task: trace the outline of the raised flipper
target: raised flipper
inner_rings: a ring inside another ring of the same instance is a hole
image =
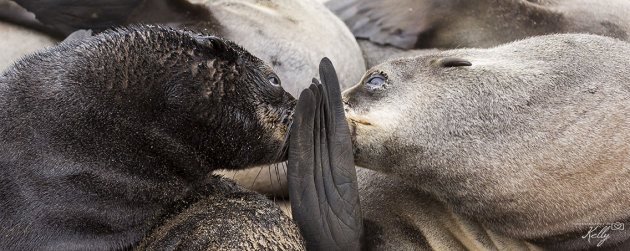
[[[337,75],[329,59],[325,58],[320,62],[320,71],[321,85],[314,78],[312,86],[301,93],[295,112],[290,138],[288,170],[288,185],[292,208],[293,219],[297,222],[309,250],[358,250],[360,246],[360,239],[362,232],[362,224],[357,182],[349,128],[345,118]]]

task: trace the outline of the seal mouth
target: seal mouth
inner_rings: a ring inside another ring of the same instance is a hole
[[[347,117],[346,120],[348,124],[350,131],[350,136],[353,148],[353,153],[355,157],[359,152],[357,137],[358,136],[357,129],[360,126],[368,126],[373,127],[377,126],[373,124],[372,123],[365,119],[351,117]]]
[[[349,102],[347,97],[344,95],[342,98],[343,105],[345,114],[346,115],[346,119],[349,124],[361,124],[367,126],[374,126],[369,120],[357,117],[358,114],[353,110],[352,111],[352,107]]]
[[[356,124],[360,124],[368,126],[372,126],[374,125],[367,120],[359,118],[355,118],[349,117],[348,119],[350,123]]]
[[[281,124],[286,126],[287,130],[286,128],[285,134],[283,138],[282,143],[277,155],[276,160],[279,161],[286,161],[288,158],[289,139],[293,122],[293,119],[295,111],[295,106],[294,106],[290,108],[292,109],[287,110],[283,115],[281,119]]]

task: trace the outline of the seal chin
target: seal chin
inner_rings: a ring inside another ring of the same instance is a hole
[[[350,136],[353,150],[353,155],[356,156],[357,150],[357,138],[356,140],[357,132],[357,126],[356,122],[348,118],[346,120],[348,124],[350,132]]]
[[[359,128],[368,126],[370,127],[374,126],[372,123],[365,119],[364,119],[353,117],[348,116],[346,119],[349,127],[352,145],[353,147],[353,153],[355,157],[358,155],[358,146],[357,135],[358,135],[357,131],[362,129]]]

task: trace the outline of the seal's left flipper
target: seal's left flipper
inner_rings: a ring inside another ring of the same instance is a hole
[[[331,1],[326,4],[329,9],[343,20],[351,30],[354,35],[359,38],[364,38],[381,45],[389,44],[404,49],[410,49],[415,48],[418,39],[424,34],[430,33],[435,27],[433,15],[424,12],[429,4],[427,1],[409,0],[400,0],[393,4],[389,1],[351,0],[347,1]]]
[[[288,181],[293,217],[297,223],[305,239],[308,248],[314,250],[359,250],[362,224],[355,167],[349,130],[343,109],[340,89],[336,74],[331,62],[325,58],[320,64],[320,75],[323,85],[314,80],[310,88],[303,91],[296,107],[290,138],[288,170]]]
[[[27,10],[35,14],[35,18],[44,25],[67,36],[77,30],[82,29],[92,29],[96,32],[102,31],[111,27],[123,25],[136,8],[144,1],[142,0],[108,0],[88,1],[66,0],[56,0],[52,1],[46,0],[13,0],[18,4]]]
[[[60,34],[64,37],[79,29],[91,29],[95,34],[111,28],[135,24],[161,24],[169,26],[177,26],[182,25],[189,29],[197,31],[204,31],[208,34],[218,34],[218,31],[209,31],[199,28],[208,22],[214,24],[218,23],[207,9],[199,4],[193,4],[186,0],[95,0],[91,1],[75,0],[13,0],[18,4],[35,15],[36,19],[47,29],[56,34]]]

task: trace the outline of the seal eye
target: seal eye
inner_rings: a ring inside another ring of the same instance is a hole
[[[276,87],[277,87],[281,86],[281,82],[279,78],[275,73],[272,73],[268,75],[268,80],[270,84]]]
[[[372,75],[367,79],[365,83],[368,87],[373,88],[379,88],[383,86],[386,80],[386,77],[381,74],[375,74],[373,75]]]

